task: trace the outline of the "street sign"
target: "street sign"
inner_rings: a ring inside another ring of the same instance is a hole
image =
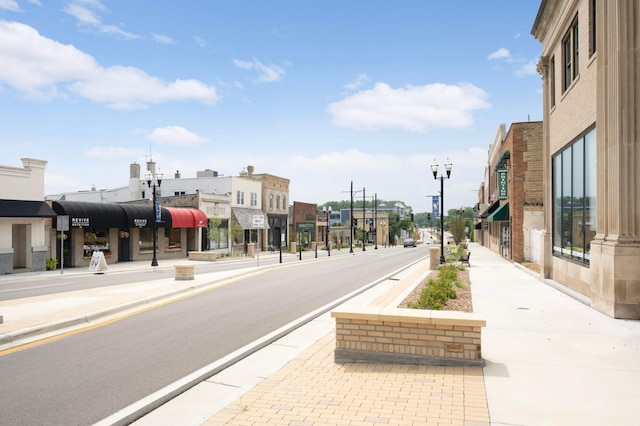
[[[261,229],[264,228],[265,220],[264,215],[253,215],[252,227]]]

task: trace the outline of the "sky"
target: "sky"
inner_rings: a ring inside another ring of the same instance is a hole
[[[251,164],[257,173],[266,173],[290,179],[290,201],[321,204],[350,198],[350,185],[380,200],[402,200],[417,213],[431,210],[431,195],[439,194],[440,182],[432,177],[431,164],[436,160],[442,173],[448,158],[453,165],[450,179],[444,181],[444,210],[474,205],[487,163],[487,152],[501,124],[542,120],[542,81],[536,69],[542,45],[529,34],[541,1],[489,0],[408,1],[354,0],[196,0],[180,2],[150,0],[0,0],[0,165],[22,167],[21,157],[46,160],[45,194],[115,188],[128,185],[130,163],[145,164],[150,157],[166,178],[179,171],[183,178],[194,178],[198,170],[213,169],[226,176],[237,176]]]

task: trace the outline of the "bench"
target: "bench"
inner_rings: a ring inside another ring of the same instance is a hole
[[[467,251],[467,252],[460,256],[460,261],[463,265],[465,263],[470,267],[469,259],[470,257],[470,251]]]

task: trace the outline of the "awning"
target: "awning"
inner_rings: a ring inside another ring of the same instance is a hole
[[[482,222],[477,222],[474,227],[476,229],[482,229]]]
[[[503,152],[502,152],[494,168],[494,172],[495,171],[504,167],[504,162],[505,164],[506,160],[510,159],[510,152],[511,151],[507,150]]]
[[[44,218],[57,216],[56,213],[45,201],[10,200],[0,200],[0,217],[39,217]]]
[[[118,228],[120,229],[127,228],[127,218],[124,210],[117,204],[97,203],[70,201],[52,201],[53,210],[59,215],[69,215],[69,224],[71,228]]]
[[[232,207],[232,213],[240,225],[244,229],[269,229],[268,221],[266,219],[266,215],[259,209],[242,208],[238,207]],[[255,228],[253,220],[254,220],[254,216],[258,216],[261,215],[264,217],[264,228]]]
[[[118,204],[125,212],[127,228],[144,227],[152,227],[155,219],[155,213],[151,205],[131,204]],[[161,221],[157,226],[164,227],[171,221],[171,216],[165,208],[161,208]]]
[[[492,214],[488,216],[487,221],[508,221],[509,219],[509,203],[506,203],[495,210]]]
[[[208,226],[208,220],[204,212],[200,210],[192,208],[187,208],[165,207],[165,209],[170,213],[171,219],[171,228],[203,228]]]

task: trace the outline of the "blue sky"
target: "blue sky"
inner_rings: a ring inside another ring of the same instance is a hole
[[[381,199],[403,200],[419,213],[431,209],[429,196],[440,190],[429,169],[435,157],[442,166],[448,157],[454,165],[451,179],[445,182],[445,209],[474,205],[487,161],[487,151],[500,124],[542,119],[541,80],[535,69],[542,47],[530,34],[540,1],[491,0],[407,1],[196,0],[192,1],[0,0],[0,139],[3,165],[20,167],[22,156],[46,160],[45,189],[46,194],[124,186],[128,184],[130,162],[144,164],[150,155],[167,178],[179,170],[183,177],[196,177],[196,170],[213,169],[225,175],[237,175],[249,164],[258,172],[290,178],[290,200],[314,203],[347,199],[350,182]]]

